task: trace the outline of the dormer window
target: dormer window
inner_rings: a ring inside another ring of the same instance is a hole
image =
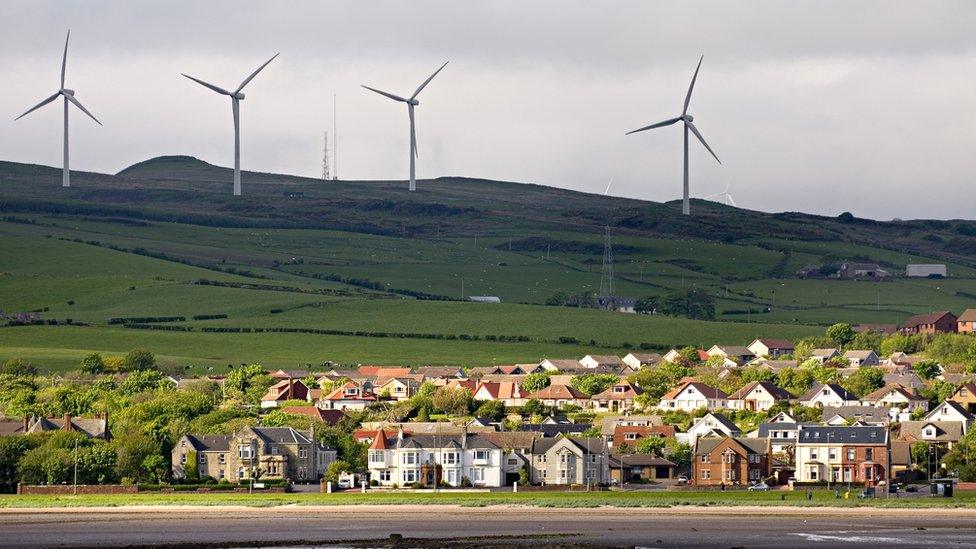
[[[613,388],[613,392],[616,393],[623,393],[626,391],[626,387],[622,386],[616,386]]]
[[[936,432],[934,427],[930,426],[925,428],[923,432],[923,436],[927,438],[933,438],[936,436]]]

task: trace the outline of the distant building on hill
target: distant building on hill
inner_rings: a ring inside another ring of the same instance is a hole
[[[501,303],[500,297],[494,296],[468,296],[467,300],[473,302],[486,303]]]
[[[845,262],[841,264],[838,274],[840,278],[849,279],[873,279],[877,280],[886,279],[890,276],[889,272],[876,263],[865,263]]]
[[[945,278],[947,275],[947,269],[945,264],[908,264],[906,268],[906,277],[932,278]]]

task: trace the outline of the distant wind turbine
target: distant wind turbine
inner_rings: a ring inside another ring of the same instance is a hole
[[[85,108],[75,96],[75,91],[70,89],[65,88],[66,62],[68,43],[70,36],[70,29],[67,33],[61,69],[60,89],[55,93],[27,111],[15,119],[15,121],[40,108],[54,101],[61,95],[64,100],[64,111],[63,164],[63,170],[62,187],[70,187],[69,150],[69,130],[68,126],[69,114],[69,103],[73,103],[78,108],[101,126],[101,122]]]
[[[220,94],[231,97],[235,138],[234,169],[234,175],[233,194],[239,197],[242,193],[240,162],[240,129],[239,102],[245,98],[245,94],[241,93],[242,89],[260,72],[280,54],[276,53],[275,55],[259,67],[239,85],[235,91],[231,92],[219,87],[183,73],[181,74],[191,80]]]
[[[724,198],[725,205],[730,205],[737,208],[732,196],[729,191],[730,186],[728,182],[725,189],[723,192],[717,193],[704,197],[705,200],[710,200],[714,198]]]
[[[694,117],[688,113],[689,105],[692,93],[703,58],[702,56],[697,67],[687,93],[684,103],[683,111],[681,116],[640,128],[627,133],[627,135],[647,130],[671,125],[681,121],[684,123],[684,163],[683,196],[682,212],[686,215],[690,215],[689,190],[689,170],[688,147],[688,133],[689,129],[720,164],[722,163],[706,142],[699,131],[693,123]]]
[[[420,85],[409,99],[408,99],[367,86],[363,85],[362,87],[369,90],[399,102],[403,102],[407,104],[410,126],[410,170],[409,191],[416,191],[415,166],[415,160],[418,156],[415,123],[415,116],[414,111],[419,102],[416,98],[419,94],[430,82],[449,62],[446,62]]]
[[[611,176],[607,185],[604,195],[608,197],[609,191],[613,182],[613,176]]]

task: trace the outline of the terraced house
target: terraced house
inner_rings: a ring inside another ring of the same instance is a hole
[[[368,465],[371,481],[376,481],[382,486],[402,486],[417,483],[426,486],[438,485],[496,487],[504,485],[502,454],[502,449],[480,435],[467,433],[455,434],[435,434],[413,435],[400,430],[392,436],[381,428],[376,434],[368,450]]]
[[[233,435],[188,434],[180,438],[172,452],[172,471],[175,479],[189,479],[210,477],[217,480],[225,479],[231,482],[247,481],[253,478],[282,479],[297,482],[309,482],[319,480],[330,463],[336,459],[336,450],[313,441],[314,433],[306,433],[287,427],[247,427]]]
[[[881,426],[841,426],[799,425],[796,445],[795,472],[796,479],[801,482],[856,482],[874,485],[889,477],[890,445],[888,428]]]

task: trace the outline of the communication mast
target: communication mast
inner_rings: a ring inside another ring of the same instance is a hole
[[[328,133],[327,130],[324,134],[323,161],[322,162],[322,180],[329,180],[330,178],[329,148],[328,141]]]

